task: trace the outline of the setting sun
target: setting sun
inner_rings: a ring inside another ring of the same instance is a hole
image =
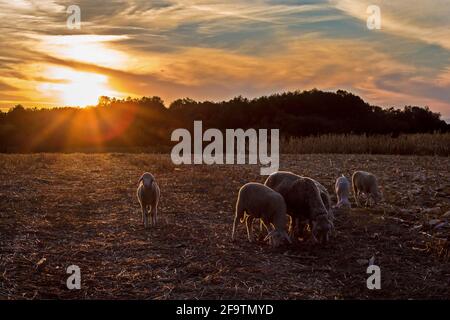
[[[55,82],[42,84],[40,90],[56,96],[63,105],[75,105],[83,107],[89,105],[95,105],[97,102],[99,97],[103,95],[116,96],[120,94],[108,87],[108,78],[104,75],[92,73],[74,71],[68,68],[52,67],[48,69],[47,76]]]
[[[121,94],[111,88],[109,84],[109,78],[105,75],[99,73],[93,72],[78,71],[71,67],[59,66],[51,66],[47,65],[44,68],[47,81],[39,85],[40,91],[45,95],[56,99],[57,102],[68,106],[79,106],[96,105],[99,96],[107,95],[112,96],[120,96]],[[84,35],[73,35],[71,36],[43,36],[38,38],[42,41],[39,47],[42,50],[53,53],[68,60],[83,63],[94,64],[98,66],[109,67],[117,67],[124,64],[125,59],[125,55],[120,52],[109,47],[107,43],[125,38],[120,36]]]

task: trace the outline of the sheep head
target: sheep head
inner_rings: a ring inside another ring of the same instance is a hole
[[[289,236],[285,230],[280,231],[275,229],[276,230],[272,230],[265,238],[264,241],[270,240],[269,241],[273,247],[275,247],[279,246],[281,242],[285,239],[286,240],[290,243],[292,243],[292,242]]]
[[[148,189],[152,187],[155,182],[153,175],[147,172],[145,172],[140,178],[138,183],[139,183],[143,182],[141,183],[145,186],[144,187]]]
[[[324,244],[328,242],[330,233],[333,231],[334,227],[333,223],[330,221],[326,214],[324,214],[317,216],[312,222],[312,233],[313,237],[321,243]]]

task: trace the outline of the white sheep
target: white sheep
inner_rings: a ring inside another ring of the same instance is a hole
[[[237,225],[239,219],[241,223],[246,223],[247,234],[249,242],[253,242],[253,229],[252,225],[253,219],[258,218],[261,220],[264,226],[269,233],[266,239],[271,240],[272,245],[276,247],[283,238],[291,242],[286,230],[287,221],[286,210],[286,205],[282,196],[265,185],[258,183],[248,183],[243,186],[239,190],[232,232],[232,241],[235,237],[235,232]],[[270,231],[272,223],[274,229]]]
[[[141,207],[142,213],[142,218],[145,229],[148,227],[148,215],[151,215],[151,225],[156,225],[157,220],[158,206],[160,195],[160,189],[154,177],[151,173],[145,172],[140,178],[138,184],[137,193],[137,197]]]
[[[342,175],[336,179],[335,186],[335,190],[337,197],[337,202],[336,207],[339,208],[351,208],[351,204],[349,200],[350,188],[350,183],[348,179],[343,175]]]
[[[370,203],[371,198],[375,204],[379,202],[382,197],[379,191],[377,182],[377,178],[372,174],[368,172],[362,171],[355,171],[352,176],[352,183],[354,196],[356,204],[360,206],[359,198],[362,193],[367,196],[367,200],[365,204],[367,207]]]
[[[296,226],[299,221],[307,221],[312,227],[312,233],[313,239],[318,239],[323,243],[329,241],[329,235],[334,228],[330,215],[322,199],[319,188],[315,180],[297,175],[290,172],[279,171],[270,175],[266,180],[265,184],[282,195],[286,203],[288,213],[291,217],[291,229],[290,231],[296,241],[297,237],[297,230]],[[307,226],[303,224],[303,227]]]

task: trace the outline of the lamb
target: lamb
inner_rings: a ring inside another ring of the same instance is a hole
[[[348,179],[343,175],[342,175],[336,179],[335,187],[335,191],[337,196],[337,202],[336,207],[339,208],[345,208],[350,209],[351,205],[349,200],[350,188],[350,183]]]
[[[367,200],[365,205],[368,206],[371,198],[376,205],[381,199],[381,194],[378,189],[377,178],[372,174],[368,172],[362,171],[355,171],[352,177],[352,181],[354,197],[357,205],[360,206],[359,197],[362,192],[367,196]]]
[[[145,172],[140,178],[138,184],[137,193],[137,197],[141,207],[142,213],[142,218],[145,229],[148,227],[148,215],[152,216],[151,217],[151,225],[156,225],[157,219],[158,206],[160,195],[160,189],[154,177],[151,173]]]
[[[268,232],[271,227],[271,223],[275,227],[270,231],[265,240],[270,239],[273,246],[276,247],[283,238],[291,242],[286,230],[287,221],[286,210],[286,205],[282,196],[268,187],[258,183],[247,183],[240,188],[236,205],[235,215],[232,232],[232,239],[234,242],[235,236],[235,232],[237,225],[239,219],[242,224],[245,220],[249,243],[253,241],[253,232],[252,223],[254,218],[259,218]],[[246,213],[247,218],[243,217]]]
[[[286,203],[288,213],[291,217],[291,229],[290,231],[296,241],[296,227],[297,221],[308,221],[312,227],[312,234],[314,241],[318,238],[323,243],[328,242],[330,233],[334,228],[330,218],[329,213],[323,201],[318,187],[316,181],[310,178],[299,176],[290,172],[279,171],[270,175],[266,180],[265,185],[280,193],[283,197]]]

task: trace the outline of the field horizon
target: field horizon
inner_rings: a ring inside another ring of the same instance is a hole
[[[424,133],[420,134],[380,135],[333,134],[302,137],[281,138],[280,145],[280,154],[361,154],[384,155],[415,155],[450,156],[450,133]],[[119,147],[98,145],[94,147],[73,147],[63,151],[62,153],[85,153],[89,154],[102,153],[147,153],[170,154],[173,146],[167,145],[159,145],[139,147],[125,146]],[[17,152],[13,147],[12,149],[3,150],[2,154],[41,154],[50,153],[57,154],[62,152],[60,151],[37,150]]]

